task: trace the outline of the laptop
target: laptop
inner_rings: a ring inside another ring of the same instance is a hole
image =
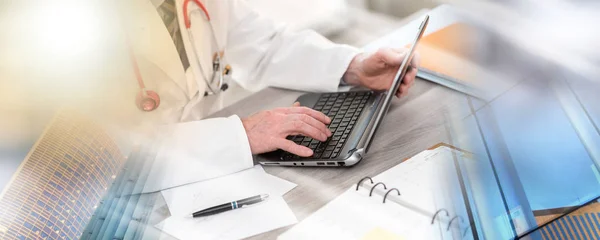
[[[376,91],[366,90],[343,92],[321,93],[309,93],[301,96],[296,100],[302,105],[324,113],[332,119],[328,127],[333,135],[323,142],[301,135],[287,137],[297,144],[313,149],[314,154],[310,157],[302,157],[280,150],[262,154],[256,156],[259,163],[263,165],[300,166],[345,167],[353,166],[362,160],[368,151],[374,135],[390,107],[391,101],[398,89],[406,73],[418,42],[422,36],[428,23],[429,17],[427,14],[419,27],[418,33],[409,51],[403,60],[390,89],[386,91]]]

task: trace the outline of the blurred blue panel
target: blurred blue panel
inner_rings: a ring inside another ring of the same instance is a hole
[[[600,107],[597,103],[600,102],[600,96],[597,94],[600,93],[600,82],[596,79],[589,79],[575,74],[562,72],[555,76],[566,80],[569,84],[576,96],[583,106],[596,127],[600,127]]]
[[[461,129],[454,134],[455,138],[453,144],[459,148],[466,149],[476,154],[477,158],[473,161],[459,161],[465,182],[466,187],[470,200],[470,206],[474,211],[477,227],[484,239],[511,239],[515,234],[506,214],[505,203],[501,193],[488,157],[485,144],[481,136],[475,117],[472,115],[465,118],[461,123]]]
[[[582,143],[565,113],[545,80],[531,80],[521,84],[492,102],[490,106],[501,134],[500,140],[505,144],[515,167],[531,207],[535,210],[564,207],[582,204],[595,196],[600,195],[600,185],[593,172],[591,167],[593,163]],[[498,137],[496,136],[485,136],[487,141]],[[479,114],[487,114],[482,110]]]

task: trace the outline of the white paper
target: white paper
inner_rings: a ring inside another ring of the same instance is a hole
[[[184,216],[191,215],[193,212],[228,202],[239,200],[245,198],[262,194],[269,194],[270,197],[281,197],[297,185],[290,182],[266,173],[260,165],[256,165],[255,167],[244,171],[218,178],[191,184],[167,190],[161,192],[167,204],[172,216]]]
[[[272,197],[261,203],[239,209],[201,218],[193,218],[190,216],[173,216],[168,218],[160,224],[163,231],[181,240],[192,239],[214,240],[239,239],[244,238],[296,223],[297,219],[282,197]]]
[[[391,235],[396,236],[392,239],[439,239],[442,226],[438,224],[431,225],[428,218],[422,215],[392,203],[382,204],[379,196],[368,197],[369,192],[362,189],[357,192],[354,188],[350,188],[344,193],[322,208],[283,234],[278,237],[278,239],[286,240],[313,239],[365,239],[368,234],[376,229],[380,229],[387,232]]]
[[[282,197],[286,193],[297,185],[267,173],[258,165],[253,168],[222,177],[162,191],[163,196],[171,213],[170,217],[155,226],[168,234],[180,239],[238,239],[248,237],[292,224],[296,223],[297,219]],[[192,218],[191,214],[196,211],[225,203],[261,194],[268,194],[269,198],[263,202],[238,209],[206,217]]]

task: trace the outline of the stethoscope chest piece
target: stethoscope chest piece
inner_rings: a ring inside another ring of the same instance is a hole
[[[136,104],[139,109],[143,111],[148,112],[152,111],[159,107],[160,103],[160,99],[159,95],[155,92],[151,90],[149,90],[141,89],[137,96],[136,97]]]

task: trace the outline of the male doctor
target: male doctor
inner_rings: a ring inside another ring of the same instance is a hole
[[[253,163],[252,155],[280,149],[302,156],[312,156],[312,150],[287,140],[285,136],[300,134],[324,141],[331,134],[325,125],[331,120],[321,113],[305,107],[293,106],[259,112],[242,120],[236,114],[226,118],[203,119],[208,115],[254,92],[266,87],[275,87],[306,91],[337,91],[340,85],[355,85],[377,90],[389,89],[406,50],[394,49],[382,49],[374,53],[361,53],[359,49],[344,45],[335,44],[312,31],[294,32],[257,14],[246,0],[200,0],[211,20],[193,1],[186,2],[190,20],[188,31],[184,17],[184,0],[133,0],[122,2],[124,8],[128,8],[128,36],[133,43],[136,57],[151,63],[140,63],[141,73],[160,70],[168,79],[146,80],[146,90],[155,91],[160,97],[160,105],[152,111],[134,110],[152,123],[168,123],[168,134],[163,138],[144,192],[150,192],[224,175],[252,167]],[[212,77],[216,52],[221,53],[220,64],[229,65],[231,70],[226,74],[218,70],[216,74],[222,74],[228,81],[228,88],[224,92]],[[414,82],[419,62],[415,56],[411,67],[397,93],[398,98],[404,96]]]

